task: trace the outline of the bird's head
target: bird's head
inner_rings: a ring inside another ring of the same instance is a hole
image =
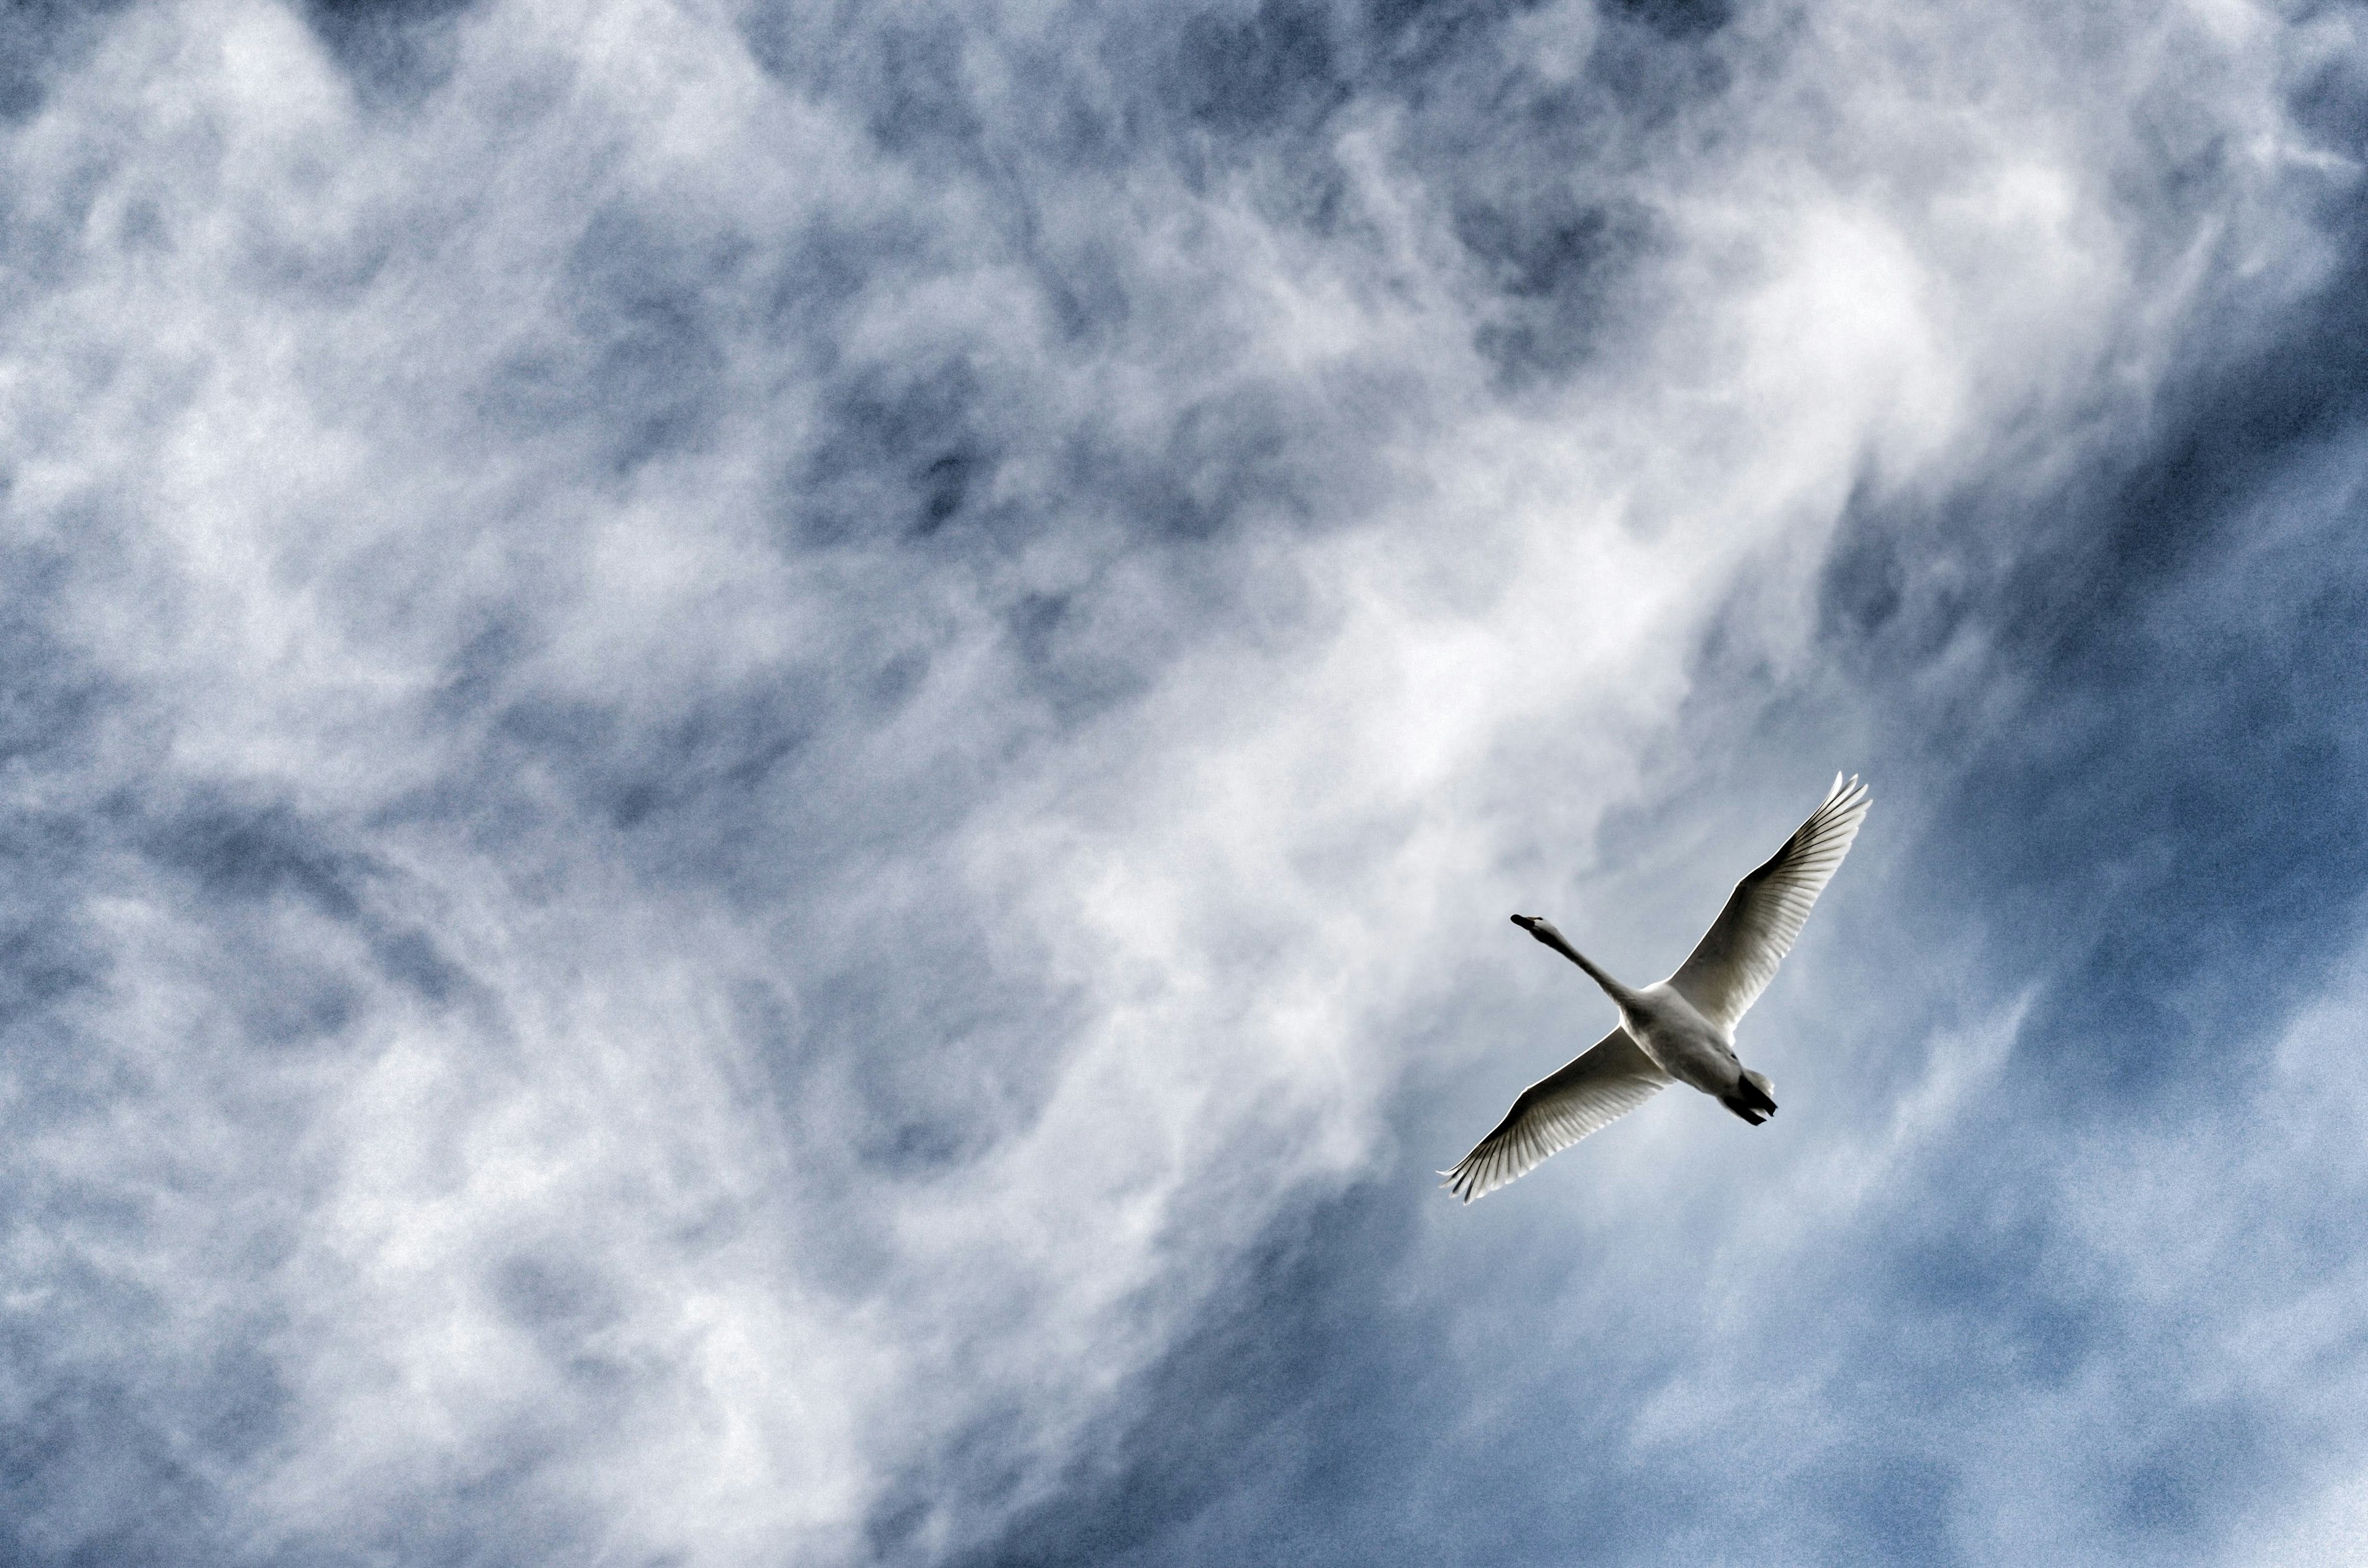
[[[1517,914],[1510,916],[1512,923],[1525,930],[1535,938],[1543,942],[1549,941],[1552,936],[1558,935],[1552,924],[1542,917]]]

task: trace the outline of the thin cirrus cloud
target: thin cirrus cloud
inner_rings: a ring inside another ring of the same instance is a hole
[[[2221,1561],[2340,1553],[2358,1471],[2355,1091],[2324,1074],[2358,988],[2355,512],[2359,65],[2351,13],[1672,6],[897,8],[203,4],[29,11],[6,24],[6,1529],[19,1561],[745,1562]],[[1508,936],[1507,909],[1540,906],[1621,974],[1663,971],[1840,763],[1876,785],[1871,828],[1748,1029],[1787,1109],[1758,1134],[1659,1103],[1466,1213],[1428,1175],[1602,1023],[1598,1002]]]

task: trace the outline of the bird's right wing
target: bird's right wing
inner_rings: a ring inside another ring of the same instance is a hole
[[[1668,983],[1708,1017],[1730,1030],[1769,983],[1800,932],[1815,903],[1846,856],[1866,814],[1872,794],[1853,775],[1846,783],[1839,773],[1827,799],[1771,858],[1739,881],[1718,918]]]
[[[1547,1158],[1642,1104],[1674,1080],[1618,1028],[1589,1051],[1521,1093],[1504,1119],[1446,1176],[1446,1187],[1467,1203],[1522,1176]]]

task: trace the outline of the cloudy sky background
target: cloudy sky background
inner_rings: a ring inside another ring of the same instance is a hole
[[[54,0],[0,20],[0,1556],[21,1564],[2355,1563],[2368,1549],[2368,551],[2359,540],[2368,447],[2368,17],[2348,7],[1652,0],[1181,6]],[[1870,825],[1743,1039],[1786,1108],[1764,1130],[1674,1095],[1466,1210],[1432,1176],[1610,1018],[1599,995],[1505,922],[1534,908],[1635,981],[1660,975],[1841,767],[1874,784]]]

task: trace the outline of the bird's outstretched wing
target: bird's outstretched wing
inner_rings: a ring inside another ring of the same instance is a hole
[[[1839,773],[1829,795],[1771,858],[1740,881],[1714,924],[1668,983],[1706,1017],[1730,1030],[1769,983],[1797,937],[1817,898],[1844,858],[1866,814],[1872,793],[1853,776],[1846,782]]]
[[[1522,1176],[1553,1154],[1623,1115],[1674,1081],[1620,1028],[1572,1062],[1522,1092],[1504,1119],[1445,1176],[1447,1187],[1467,1203]]]

